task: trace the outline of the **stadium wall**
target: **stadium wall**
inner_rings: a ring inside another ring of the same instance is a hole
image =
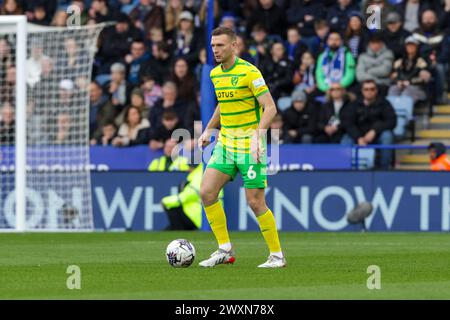
[[[361,226],[348,225],[345,214],[358,203],[366,200],[372,202],[374,209],[373,214],[366,220],[368,229],[372,231],[450,231],[450,173],[442,172],[376,172],[346,171],[308,172],[296,171],[294,172],[282,172],[269,177],[269,187],[267,191],[267,200],[276,217],[278,227],[284,231],[359,231]],[[167,224],[167,220],[159,203],[162,197],[177,190],[177,186],[186,176],[182,173],[169,173],[110,172],[106,173],[92,172],[92,187],[95,225],[97,229],[108,230],[162,230]],[[225,188],[225,207],[230,230],[258,230],[258,225],[246,203],[242,182],[240,177]]]

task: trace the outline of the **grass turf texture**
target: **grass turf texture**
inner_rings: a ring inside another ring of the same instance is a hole
[[[288,262],[288,267],[276,270],[258,269],[257,265],[265,261],[267,252],[262,236],[255,232],[236,232],[230,234],[238,255],[235,265],[223,265],[210,269],[199,268],[198,262],[207,257],[216,247],[211,233],[199,232],[171,232],[127,233],[42,234],[0,234],[0,298],[6,299],[239,299],[450,299],[450,233],[281,233],[280,237]],[[186,238],[193,242],[198,253],[193,265],[186,269],[176,269],[169,266],[165,258],[165,250],[168,243],[175,238]],[[81,268],[81,290],[70,290],[66,288],[67,267],[74,264]],[[366,283],[369,276],[366,272],[369,265],[378,265],[381,269],[381,290],[367,290]]]

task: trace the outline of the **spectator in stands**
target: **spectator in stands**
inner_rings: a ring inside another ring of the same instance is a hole
[[[221,19],[219,26],[228,28],[234,30],[236,33],[237,29],[237,19],[235,15],[233,13],[229,12],[224,12]]]
[[[164,28],[164,11],[162,7],[157,4],[157,1],[153,0],[140,0],[139,4],[131,11],[129,15],[132,22],[134,26],[140,30],[144,34],[150,30],[154,27]],[[144,37],[148,37],[145,34]]]
[[[10,103],[7,102],[3,104],[0,113],[0,145],[15,145],[15,112]]]
[[[161,88],[150,75],[145,75],[142,79],[141,89],[143,90],[144,97],[145,103],[148,107],[149,109],[149,113],[154,106],[157,100],[158,101],[162,96],[162,92]]]
[[[290,143],[312,143],[316,127],[316,114],[314,106],[307,102],[307,95],[302,91],[295,91],[292,95],[292,106],[284,111],[283,114],[284,131],[287,133],[285,142]]]
[[[179,101],[178,96],[176,84],[172,82],[168,81],[163,85],[162,90],[162,98],[155,103],[154,107],[150,110],[149,119],[152,126],[156,126],[161,124],[161,119],[163,114],[165,110],[169,109],[173,109],[181,119],[182,117],[183,119],[185,110],[184,105]]]
[[[117,137],[112,140],[112,145],[117,146],[130,146],[142,144],[147,144],[148,131],[150,127],[150,124],[148,120],[142,117],[142,115],[138,107],[131,106],[127,108],[124,121],[125,122],[120,125]]]
[[[180,15],[183,11],[184,10],[184,6],[183,1],[179,0],[169,0],[166,6],[165,11],[165,32],[168,33],[172,32],[176,27]]]
[[[90,85],[90,89],[89,92],[90,96],[89,117],[89,130],[91,138],[98,138],[101,134],[102,129],[105,124],[113,121],[116,115],[116,111],[112,105],[107,95],[103,91],[102,87],[97,82],[93,81]]]
[[[110,80],[108,91],[110,95],[112,104],[115,109],[117,113],[120,113],[129,102],[129,97],[131,89],[130,84],[126,80],[126,71],[125,66],[121,63],[114,63],[111,67],[111,82]]]
[[[130,103],[129,107],[135,107],[139,109],[140,113],[143,118],[148,119],[149,113],[149,109],[145,102],[143,90],[138,87],[136,87],[131,91],[130,98]],[[126,108],[116,117],[115,122],[116,124],[120,125],[124,121],[128,108]]]
[[[53,17],[50,25],[56,27],[66,27],[67,25],[67,21],[68,15],[66,11],[67,10],[60,9],[59,11],[58,9]]]
[[[54,1],[46,1],[40,0],[35,2],[34,6],[29,9],[32,9],[32,11],[27,11],[26,13],[28,17],[28,21],[34,24],[42,25],[47,27],[50,23],[53,12],[49,12],[47,11],[48,9],[45,4],[48,3],[54,3]]]
[[[130,25],[130,21],[128,16],[124,14],[119,14],[115,26],[106,28],[104,29],[99,38],[99,47],[97,59],[100,64],[100,69],[96,72],[99,74],[107,74],[111,65],[116,62],[122,61],[129,52],[133,40],[140,38],[139,31]]]
[[[236,38],[236,55],[240,58],[247,61],[248,62],[254,64],[255,62],[249,51],[246,39],[241,35],[237,35]]]
[[[35,86],[31,88],[33,94],[35,98],[35,106],[34,110],[35,114],[41,114],[45,113],[50,108],[46,105],[47,99],[45,99],[49,92],[55,91],[55,76],[54,71],[55,67],[55,62],[50,57],[44,56],[41,61],[41,67],[40,80]]]
[[[117,135],[117,128],[113,122],[106,122],[101,128],[101,135],[100,135],[95,139],[91,139],[90,142],[91,145],[106,146],[111,146],[113,141]]]
[[[266,82],[275,101],[280,97],[284,96],[289,95],[292,90],[292,83],[293,69],[292,64],[285,56],[285,49],[283,43],[279,42],[275,42],[272,46],[270,52],[270,56],[264,60],[262,66],[261,71],[264,76]]]
[[[273,43],[268,37],[267,31],[263,25],[258,24],[254,25],[249,43],[249,51],[250,55],[256,66],[261,67],[261,63],[266,57],[269,53],[271,47]]]
[[[57,68],[63,71],[60,72],[69,75],[79,89],[85,89],[89,85],[89,81],[83,74],[82,66],[84,62],[89,60],[89,56],[81,50],[79,50],[77,42],[75,38],[67,38],[64,42],[65,51],[62,55],[57,62]]]
[[[162,28],[157,27],[153,27],[149,32],[147,38],[145,38],[145,44],[147,47],[148,48],[152,48],[154,43],[163,42],[165,41],[164,35],[164,32]]]
[[[341,121],[343,110],[349,107],[351,102],[344,89],[339,83],[332,83],[327,94],[327,102],[320,107],[317,122],[317,131],[314,142],[319,143],[340,143],[343,135],[343,130]]]
[[[70,79],[64,79],[59,82],[58,110],[64,110],[62,111],[68,112],[73,109],[74,96],[75,92],[75,86],[74,82]],[[50,107],[49,110],[51,109]]]
[[[292,80],[296,90],[304,91],[308,96],[315,92],[317,88],[315,78],[315,60],[311,52],[308,51],[302,54],[301,63],[297,70],[294,73]]]
[[[282,35],[285,31],[285,23],[286,21],[285,14],[282,9],[275,4],[274,0],[258,0],[259,6],[250,16],[247,21],[247,28],[248,34],[252,31],[254,26],[258,24],[264,27],[267,31],[269,35]]]
[[[150,138],[149,147],[153,150],[157,150],[163,148],[165,141],[171,138],[174,131],[178,129],[183,129],[183,126],[177,113],[172,109],[168,109],[164,111],[162,116],[161,123],[151,127],[150,134]]]
[[[190,168],[188,164],[189,160],[185,157],[178,154],[178,140],[168,138],[164,143],[163,150],[164,154],[159,158],[154,159],[150,164],[148,170],[153,172],[158,171],[189,171]]]
[[[315,23],[324,17],[324,13],[323,9],[318,1],[304,0],[300,1],[293,2],[292,6],[286,11],[286,17],[282,19],[286,19],[289,25],[296,25],[299,29],[301,35],[304,41],[308,46],[310,51],[312,48],[311,43],[316,36]],[[270,17],[266,19],[270,19]]]
[[[196,98],[196,94],[199,86],[195,77],[192,73],[190,69],[189,65],[186,59],[182,57],[175,59],[169,80],[175,83],[177,87],[178,98],[183,101],[189,103],[195,102]]]
[[[346,29],[344,32],[344,43],[346,47],[348,47],[353,56],[356,61],[359,55],[365,51],[367,47],[368,43],[369,35],[362,15],[358,12],[351,12],[349,20]]]
[[[390,77],[394,60],[394,56],[391,50],[386,47],[380,33],[373,33],[370,39],[368,47],[366,52],[360,55],[357,65],[356,72],[356,77],[359,83],[372,78],[377,83],[379,92],[382,95],[386,95],[391,81]]]
[[[365,21],[369,22],[368,29],[374,31],[381,29],[386,29],[386,18],[388,14],[395,11],[395,7],[391,5],[390,0],[368,0],[363,7],[363,11],[362,12],[365,16]],[[374,15],[380,17],[380,19],[371,19],[369,18]],[[373,9],[371,10],[368,8],[375,5],[378,9],[376,10]]]
[[[84,0],[73,0],[72,2],[71,0],[71,5],[78,7],[80,14],[79,19],[80,17],[80,24],[82,25],[86,25],[89,19],[94,20],[92,21],[96,22],[95,17],[90,18],[89,16],[89,12],[88,11]],[[67,26],[66,22],[59,26]],[[67,11],[66,13],[66,19],[67,17]],[[116,16],[113,18],[117,18],[117,14]]]
[[[432,7],[428,1],[412,0],[405,0],[400,3],[396,5],[396,11],[399,12],[404,22],[404,29],[410,32],[413,32],[420,27],[420,16],[424,10]]]
[[[446,76],[444,64],[449,61],[439,61],[439,52],[441,51],[443,42],[445,38],[445,34],[440,30],[438,18],[436,14],[433,10],[425,10],[421,15],[420,28],[413,32],[413,37],[419,42],[420,46],[419,48],[420,56],[430,62],[429,69],[432,73],[434,80],[435,88],[434,93],[436,98],[435,102],[442,105],[445,101],[444,96]]]
[[[326,45],[326,41],[330,30],[328,23],[324,20],[319,20],[314,23],[314,25],[315,35],[309,38],[309,40],[307,43],[309,49],[313,54],[316,59],[320,53],[324,50],[325,50]]]
[[[56,132],[53,132],[50,136],[50,142],[54,144],[72,144],[76,141],[77,137],[77,132],[75,132],[75,128],[73,125],[73,121],[70,114],[67,110],[64,110],[57,115]]]
[[[6,72],[5,77],[4,75],[4,81],[0,80],[0,97],[2,102],[5,102],[14,103],[15,99],[16,77],[16,69],[15,65],[9,65],[7,66],[6,67]],[[0,77],[1,80],[3,77]]]
[[[150,55],[147,49],[143,40],[137,39],[132,42],[131,47],[130,54],[125,55],[125,63],[127,64],[128,74],[128,82],[133,86],[138,85],[140,80],[139,76],[141,68],[150,58]]]
[[[446,153],[446,147],[443,143],[437,142],[429,143],[428,150],[430,158],[430,166],[432,171],[450,171],[450,161]]]
[[[172,51],[175,57],[184,57],[192,68],[198,61],[198,53],[202,44],[200,31],[195,27],[194,22],[194,17],[192,13],[188,11],[183,11],[179,17],[179,21],[170,38],[172,45]]]
[[[308,50],[308,48],[305,43],[301,39],[301,37],[297,27],[293,26],[288,28],[287,33],[287,40],[285,44],[287,54],[287,58],[290,60],[293,65],[293,68],[298,68],[301,62],[302,55]]]
[[[355,61],[351,53],[343,44],[341,35],[336,32],[331,32],[328,37],[327,42],[327,47],[324,52],[319,55],[316,68],[316,79],[318,88],[323,92],[327,92],[331,83],[339,82],[345,89],[353,84],[355,77]]]
[[[350,105],[342,111],[341,123],[345,133],[341,140],[341,144],[348,145],[357,144],[361,147],[370,144],[391,145],[394,141],[393,129],[396,127],[396,114],[391,104],[383,97],[378,95],[377,83],[373,80],[367,80],[362,83],[362,97]],[[389,168],[392,162],[392,150],[383,149],[380,153],[380,167],[383,169]]]
[[[406,38],[412,34],[403,28],[402,18],[398,12],[392,12],[387,15],[386,20],[386,29],[383,29],[382,33],[384,41],[387,47],[392,51],[393,51],[395,60],[399,59],[403,55],[404,49],[403,45]]]
[[[44,52],[43,45],[44,47],[43,40],[36,37],[31,40],[31,49],[30,47],[31,52],[30,57],[26,60],[27,76],[27,84],[32,88],[36,83],[40,81],[42,68],[42,60],[47,57]]]
[[[419,43],[412,35],[405,40],[405,53],[403,57],[394,62],[394,70],[392,77],[394,84],[390,87],[388,95],[397,96],[403,95],[410,96],[415,102],[426,99],[426,93],[424,87],[431,77],[426,60],[419,56],[418,51]]]
[[[21,15],[24,13],[22,8],[19,4],[17,0],[4,0],[0,10],[0,14],[3,15]]]
[[[329,9],[327,13],[326,18],[331,29],[335,31],[343,32],[347,25],[349,21],[349,17],[352,12],[356,12],[359,8],[355,5],[354,5],[352,0],[337,0],[337,3]]]
[[[152,58],[143,65],[140,70],[140,78],[142,79],[143,76],[149,76],[156,80],[156,84],[162,85],[167,76],[169,72],[171,61],[171,57],[169,52],[169,48],[167,44],[163,42],[158,42],[153,44],[152,49]]]
[[[106,0],[94,0],[91,2],[91,6],[89,10],[89,17],[93,19],[95,19],[96,23],[100,23],[114,21],[116,18],[118,13],[116,12],[114,8],[108,5],[108,1]]]

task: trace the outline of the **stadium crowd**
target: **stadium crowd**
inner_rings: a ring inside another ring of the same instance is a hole
[[[273,96],[278,103],[279,113],[270,128],[281,130],[281,136],[275,137],[281,143],[300,143],[387,144],[394,143],[393,129],[396,125],[396,114],[386,96],[410,96],[416,105],[426,101],[439,104],[446,103],[450,49],[450,0],[258,0],[215,0],[214,12],[216,26],[228,26],[238,33],[237,49],[239,56],[260,68]],[[116,23],[103,30],[99,38],[90,87],[90,136],[92,145],[128,146],[146,143],[151,149],[162,149],[174,130],[182,127],[194,132],[194,121],[200,119],[199,98],[201,72],[206,60],[205,24],[208,1],[202,0],[72,0],[2,0],[0,14],[26,14],[30,22],[42,25],[65,26],[68,4],[80,7],[82,25],[112,21]],[[14,81],[14,65],[8,62],[7,41],[0,38],[0,88],[2,97],[11,97],[9,82]],[[1,101],[0,137],[8,137],[14,122],[11,104],[7,101]],[[41,58],[35,82],[45,81],[46,60]],[[65,63],[76,64],[78,59],[71,54],[73,46],[66,45],[68,59]],[[381,21],[374,20],[370,5],[376,5],[380,10]],[[67,82],[59,84],[61,88],[70,91],[77,83]],[[387,150],[380,161],[389,164],[391,154]],[[69,119],[58,119],[63,127]]]

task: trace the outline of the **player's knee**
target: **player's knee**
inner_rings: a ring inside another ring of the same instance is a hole
[[[217,201],[218,197],[218,192],[216,192],[213,190],[209,188],[205,187],[202,186],[200,190],[200,195],[202,202],[205,206],[208,206],[212,204]]]
[[[248,204],[254,213],[257,214],[262,210],[265,205],[264,204],[261,200],[255,197],[252,197],[247,199]]]

